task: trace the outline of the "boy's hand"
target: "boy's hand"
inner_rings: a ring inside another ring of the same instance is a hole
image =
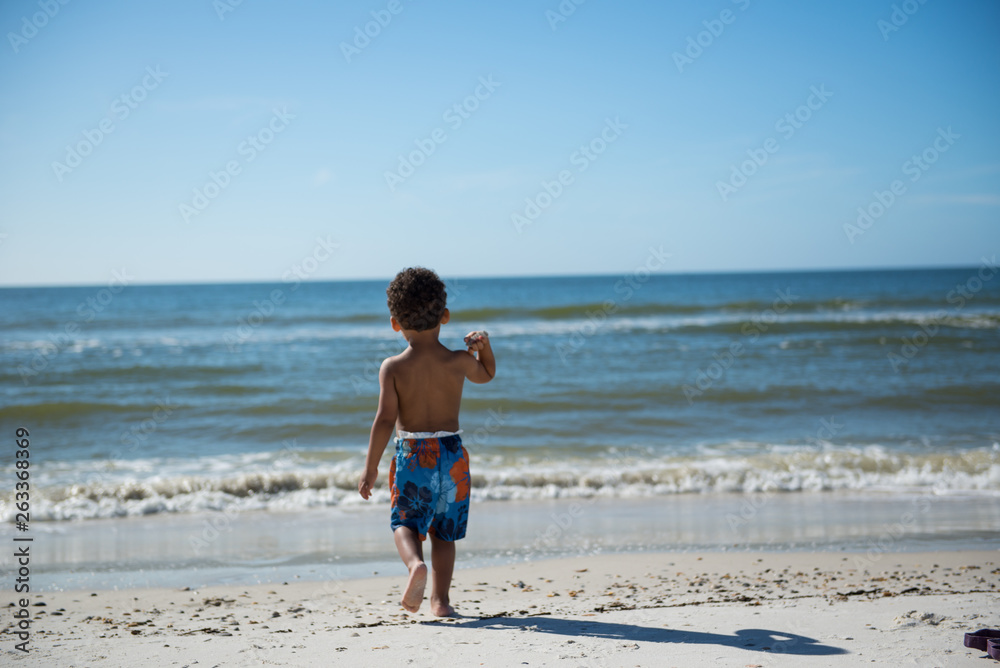
[[[468,348],[468,351],[471,355],[489,346],[489,334],[485,331],[472,331],[464,337],[464,341]]]
[[[495,358],[492,350],[488,333],[484,331],[472,331],[464,339],[467,348],[467,352],[470,356],[470,362],[466,364],[466,378],[474,383],[482,384],[491,381],[495,375]]]
[[[358,489],[362,498],[366,500],[370,498],[372,489],[378,476],[378,470],[376,469],[373,471],[366,471],[359,480]]]

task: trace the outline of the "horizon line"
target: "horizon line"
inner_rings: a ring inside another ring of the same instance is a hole
[[[834,273],[939,270],[956,270],[973,268],[977,265],[941,264],[943,265],[852,267],[710,270],[666,271],[649,272],[653,276],[732,275],[807,273]],[[626,276],[638,270],[633,268],[632,272],[527,274],[491,275],[439,275],[444,280],[490,280],[523,279],[586,278],[617,277]],[[289,282],[278,279],[271,280],[251,279],[232,279],[213,281],[200,280],[157,282],[130,282],[127,286],[140,287],[207,286],[240,285],[277,285]],[[103,287],[104,283],[0,284],[0,290],[13,289],[69,288]],[[335,283],[390,282],[394,276],[360,278],[356,277],[309,279],[300,282],[318,284]]]

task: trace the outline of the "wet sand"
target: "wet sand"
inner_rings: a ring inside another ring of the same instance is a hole
[[[406,575],[401,564],[392,576],[207,587],[45,592],[30,595],[32,622],[29,654],[15,651],[9,614],[2,634],[4,661],[25,666],[134,666],[138,661],[151,666],[351,665],[618,666],[802,666],[918,665],[986,666],[992,663],[961,643],[965,631],[1000,627],[1000,553],[995,551],[895,552],[738,552],[621,554],[546,560],[456,571],[452,601],[461,617],[443,620],[429,616],[427,600],[417,614],[408,614],[398,605]],[[1,599],[10,612],[13,592]]]
[[[907,495],[866,493],[684,495],[623,499],[598,497],[523,501],[491,501],[473,504],[468,536],[458,544],[458,569],[463,569],[542,559],[629,552],[798,551],[830,552],[994,550],[1000,548],[1000,507],[995,496],[944,496],[925,493]],[[389,528],[388,505],[367,504],[289,512],[185,513],[32,525],[32,586],[39,591],[61,589],[207,586],[217,584],[259,584],[299,578],[314,580],[361,578],[400,567]],[[0,541],[9,541],[16,533],[12,524],[0,527]]]

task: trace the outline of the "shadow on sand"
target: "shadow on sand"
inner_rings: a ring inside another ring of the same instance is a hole
[[[823,656],[849,653],[847,649],[821,644],[815,639],[799,635],[763,629],[741,629],[730,635],[692,631],[685,631],[617,623],[565,619],[549,616],[525,617],[496,617],[457,622],[449,625],[460,628],[479,628],[486,629],[523,628],[538,632],[577,637],[582,636],[626,641],[695,644],[712,644],[749,650],[809,656]]]

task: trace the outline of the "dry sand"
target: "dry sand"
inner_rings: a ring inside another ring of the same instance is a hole
[[[1,639],[5,665],[72,666],[568,666],[854,666],[867,665],[988,666],[996,663],[962,644],[963,632],[984,627],[1000,628],[1000,552],[897,553],[784,553],[626,554],[554,560],[456,571],[452,602],[463,617],[441,621],[427,614],[428,603],[415,615],[406,614],[398,603],[405,580],[402,564],[397,575],[356,580],[214,587],[195,590],[155,589],[31,593],[33,617],[29,654],[15,652],[9,613]]]

